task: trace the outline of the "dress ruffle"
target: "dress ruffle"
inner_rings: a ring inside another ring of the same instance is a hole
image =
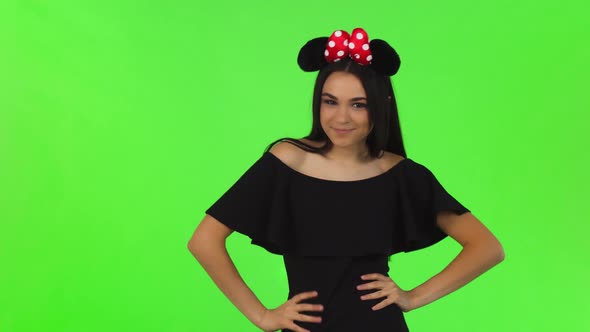
[[[399,207],[397,217],[396,229],[393,233],[392,254],[401,251],[408,252],[424,248],[432,245],[449,236],[437,226],[437,213],[444,211],[450,211],[460,215],[470,211],[451,195],[446,190],[431,171],[423,165],[413,161],[398,177],[399,190],[398,201]]]
[[[471,212],[447,192],[431,171],[424,166],[410,159],[405,160],[384,175],[363,181],[326,181],[304,176],[289,168],[269,152],[265,152],[206,212],[228,227],[251,238],[251,243],[264,248],[269,252],[280,255],[319,256],[361,256],[375,254],[390,254],[412,251],[427,247],[440,241],[447,236],[436,224],[437,213],[446,210],[459,214]]]
[[[289,219],[286,214],[288,208],[286,204],[284,192],[285,178],[279,174],[280,170],[266,153],[261,157],[205,212],[231,229],[251,238],[251,243],[262,247],[272,253],[282,255],[291,247]]]

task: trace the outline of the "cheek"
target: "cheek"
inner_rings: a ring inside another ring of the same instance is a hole
[[[330,118],[332,113],[330,109],[326,108],[320,108],[320,120],[323,121],[328,121]]]
[[[355,115],[354,119],[357,123],[369,128],[370,122],[368,111],[363,111],[365,112],[359,112],[356,114]]]

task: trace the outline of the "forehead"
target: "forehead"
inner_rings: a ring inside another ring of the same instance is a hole
[[[365,92],[361,82],[355,75],[345,72],[335,72],[331,74],[326,80],[323,87],[322,92],[328,92],[336,96],[340,95],[345,96],[354,95],[353,97],[361,96],[365,96]]]

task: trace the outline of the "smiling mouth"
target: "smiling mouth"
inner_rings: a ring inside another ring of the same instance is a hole
[[[354,129],[347,129],[345,130],[341,129],[333,128],[336,134],[341,135],[345,135],[351,132]]]

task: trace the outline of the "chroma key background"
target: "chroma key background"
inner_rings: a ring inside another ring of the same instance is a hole
[[[449,331],[590,331],[589,276],[590,228],[589,134],[590,12],[587,1],[335,1],[137,1],[5,0],[0,2],[0,332],[89,332],[120,331],[163,332],[258,331],[221,293],[187,249],[187,242],[209,206],[258,158],[267,144],[281,136],[306,136],[311,126],[311,94],[316,73],[303,73],[295,62],[300,47],[311,38],[330,35],[336,29],[364,28],[370,38],[384,39],[394,46],[403,61],[393,80],[408,157],[427,165],[450,192],[492,230],[503,244],[507,259],[460,290],[405,315],[412,332]],[[228,239],[228,249],[244,279],[267,307],[276,307],[285,301],[288,290],[282,259],[250,244],[248,238],[236,233]],[[411,289],[439,272],[459,253],[460,245],[449,238],[425,250],[393,256],[390,274],[404,289]]]

